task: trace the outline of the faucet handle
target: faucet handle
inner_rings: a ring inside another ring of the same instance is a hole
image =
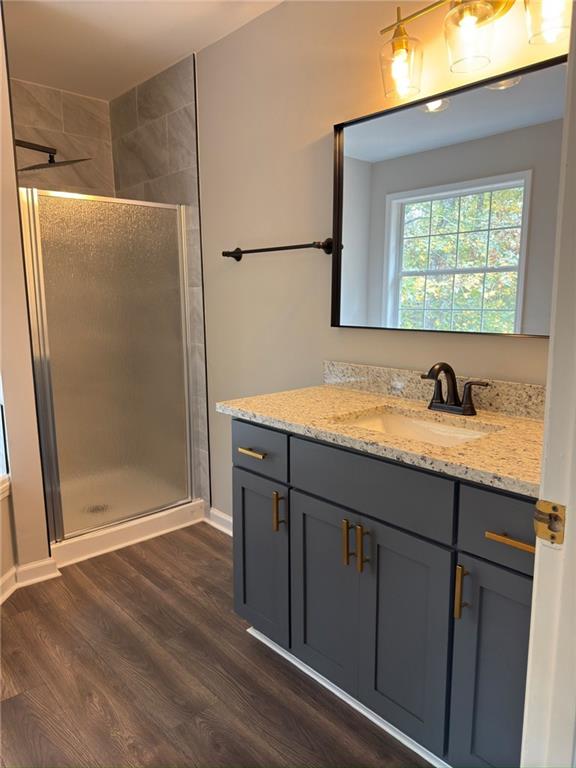
[[[477,386],[485,388],[491,386],[489,382],[478,380],[469,380],[464,385],[462,401],[462,411],[463,415],[476,415],[476,410],[472,398],[472,387]]]

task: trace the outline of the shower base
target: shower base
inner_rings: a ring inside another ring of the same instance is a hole
[[[61,496],[65,537],[78,535],[85,532],[152,512],[188,500],[185,484],[179,487],[143,470],[129,466],[95,474],[82,476],[61,482]]]

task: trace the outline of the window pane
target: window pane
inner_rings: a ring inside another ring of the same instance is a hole
[[[488,252],[488,265],[492,267],[514,266],[519,263],[521,229],[503,229],[490,232],[490,240]]]
[[[402,266],[403,271],[418,270],[426,270],[428,262],[428,238],[420,237],[422,238],[411,238],[403,241]]]
[[[520,226],[522,222],[522,214],[524,191],[523,186],[514,188],[499,190],[492,193],[491,227],[494,228],[512,226]]]
[[[423,329],[423,311],[413,310],[401,310],[399,314],[399,327],[407,329]]]
[[[454,277],[451,275],[442,275],[438,276],[428,276],[426,283],[426,309],[446,308],[450,309],[452,304],[453,285]]]
[[[421,276],[405,277],[401,278],[400,301],[401,308],[414,307],[419,307],[423,309],[425,290],[425,277]]]
[[[513,272],[505,272],[503,273],[490,273],[486,275],[484,298],[484,308],[492,310],[494,309],[503,310],[515,310],[516,305],[517,283],[517,273]]]
[[[442,235],[440,236],[434,236],[430,238],[430,246],[429,269],[441,269],[454,268],[456,264],[456,259],[457,239],[456,235]]]
[[[458,242],[458,267],[464,268],[477,267],[484,267],[486,264],[486,257],[488,236],[488,232],[478,232],[476,233],[460,234]]]
[[[460,231],[469,231],[479,229],[484,229],[488,228],[490,207],[490,192],[466,195],[461,198],[460,223]]]
[[[515,333],[515,312],[503,311],[488,311],[483,314],[482,332],[505,333]]]
[[[431,234],[455,233],[458,229],[459,207],[459,197],[436,200],[432,201],[431,230]]]
[[[404,205],[404,237],[410,237],[429,234],[431,201],[424,201],[422,202],[408,203]]]
[[[425,329],[434,330],[451,330],[451,312],[448,310],[431,310],[425,312],[425,318],[424,325]]]
[[[454,309],[481,309],[482,305],[484,273],[473,273],[469,274],[455,275],[454,296]]]
[[[480,332],[482,329],[482,314],[480,310],[466,310],[462,311],[453,311],[452,328],[454,331],[465,332]]]

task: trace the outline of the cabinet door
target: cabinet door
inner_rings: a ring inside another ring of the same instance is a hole
[[[520,765],[520,757],[529,632],[532,579],[472,557],[459,555],[459,563],[467,572],[463,579],[463,606],[460,620],[455,621],[454,638],[449,758],[450,764],[464,768],[471,766],[492,766],[506,768]]]
[[[295,655],[339,687],[354,694],[356,690],[358,600],[358,577],[353,556],[348,566],[343,563],[343,540],[342,521],[347,519],[351,526],[348,536],[349,551],[354,552],[354,524],[360,520],[357,516],[332,505],[293,491],[291,495],[292,626],[292,650]]]
[[[236,467],[233,472],[234,576],[235,610],[269,638],[285,647],[289,647],[289,545],[288,488],[280,483],[259,477]],[[277,515],[278,525],[274,524]]]
[[[369,708],[439,756],[445,752],[445,739],[452,598],[451,589],[454,556],[450,551],[440,546],[362,517],[366,561],[360,579],[360,613],[361,645],[359,655],[359,698]]]

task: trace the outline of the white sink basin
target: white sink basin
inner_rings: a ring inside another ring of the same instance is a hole
[[[464,443],[486,436],[490,432],[466,428],[458,427],[454,425],[405,415],[386,412],[377,412],[341,419],[340,422],[372,431],[388,434],[396,437],[422,441],[445,447],[456,447]]]

